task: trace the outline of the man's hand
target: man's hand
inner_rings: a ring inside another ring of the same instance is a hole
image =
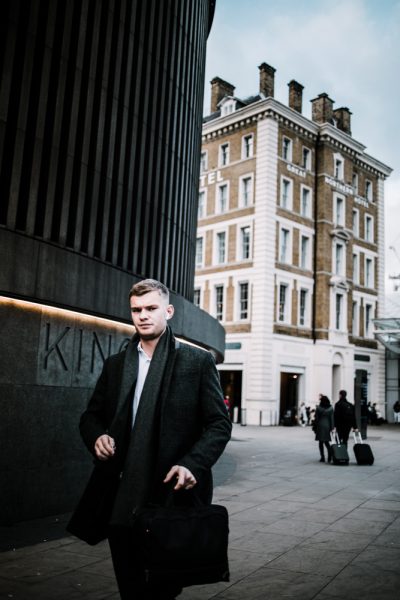
[[[190,470],[183,466],[175,465],[170,470],[164,480],[164,483],[168,483],[173,477],[177,477],[177,482],[175,486],[174,485],[174,490],[178,490],[183,489],[189,490],[195,486],[197,482]]]
[[[97,438],[96,442],[94,447],[96,456],[99,460],[105,461],[114,456],[115,452],[115,440],[105,433]]]

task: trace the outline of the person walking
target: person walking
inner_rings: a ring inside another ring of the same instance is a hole
[[[334,417],[333,408],[328,397],[324,395],[320,395],[320,402],[316,409],[313,429],[315,433],[315,440],[319,442],[320,462],[325,462],[324,447],[325,446],[327,450],[327,461],[330,463],[332,459],[332,453],[330,445],[331,433],[334,429]]]
[[[129,296],[132,318],[136,333],[123,351],[105,360],[103,369],[87,407],[80,420],[80,432],[85,444],[95,459],[95,470],[82,498],[67,527],[71,533],[85,540],[88,521],[92,522],[94,515],[100,512],[97,541],[108,537],[115,574],[122,600],[172,600],[182,591],[179,581],[173,584],[147,584],[140,565],[141,551],[134,533],[135,520],[141,508],[151,504],[164,504],[172,485],[179,504],[191,504],[190,491],[196,486],[196,495],[204,504],[210,504],[212,497],[212,479],[211,468],[220,456],[230,438],[232,426],[224,402],[217,369],[211,353],[176,340],[167,322],[174,315],[174,308],[169,302],[169,291],[161,282],[147,278],[131,287]],[[107,504],[109,508],[103,515],[105,500],[101,494],[108,494]]]
[[[350,430],[358,431],[357,423],[356,421],[354,405],[347,400],[347,393],[344,389],[339,392],[339,398],[334,407],[334,424],[340,441],[347,446]]]
[[[400,423],[400,401],[398,400],[394,403],[393,407],[394,417],[394,422],[396,423]]]

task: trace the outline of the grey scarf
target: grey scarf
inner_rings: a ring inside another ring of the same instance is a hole
[[[141,396],[134,426],[131,432],[125,460],[123,467],[123,474],[114,503],[111,524],[129,525],[133,522],[137,510],[147,504],[154,482],[158,444],[158,408],[162,400],[163,395],[167,393],[175,359],[175,350],[174,341],[170,328],[168,327],[160,339],[152,358]],[[126,396],[126,390],[131,390],[128,394],[131,402],[133,400],[132,381],[136,380],[138,367],[137,346],[138,341],[136,337],[135,343],[129,345],[126,352],[120,396]],[[121,412],[126,416],[126,411],[122,408]],[[115,420],[118,421],[118,413]]]

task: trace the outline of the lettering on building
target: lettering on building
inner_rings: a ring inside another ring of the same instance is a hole
[[[220,170],[216,170],[218,171],[212,171],[205,175],[200,176],[200,187],[204,187],[208,185],[214,184],[218,182],[222,182],[224,179],[223,175],[222,175]]]

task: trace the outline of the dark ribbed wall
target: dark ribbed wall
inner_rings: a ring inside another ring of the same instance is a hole
[[[213,0],[17,0],[1,2],[0,33],[0,410],[0,523],[5,523],[70,512],[76,504],[93,464],[80,438],[78,425],[106,357],[120,351],[133,332],[130,322],[128,295],[131,285],[144,276],[159,279],[171,289],[176,313],[170,323],[174,333],[208,348],[221,360],[224,352],[224,330],[218,322],[192,304],[206,40],[214,7]]]
[[[13,1],[2,3],[0,42],[0,225],[104,262],[141,277],[150,276],[161,280],[173,290],[188,299],[192,298],[200,138],[203,95],[205,50],[210,14],[209,0],[184,1],[58,0]]]

